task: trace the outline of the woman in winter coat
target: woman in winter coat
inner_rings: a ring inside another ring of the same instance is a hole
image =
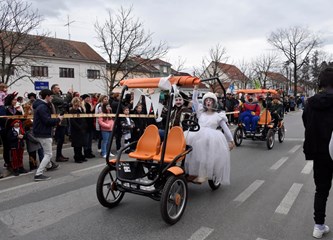
[[[86,140],[85,136],[87,129],[87,123],[85,118],[70,118],[70,123],[72,142],[72,146],[74,149],[74,161],[77,163],[81,163],[87,161],[87,160],[83,154],[83,148],[86,144],[85,140]],[[69,113],[74,114],[79,114],[83,113],[83,111],[81,107],[81,101],[79,97],[74,97],[72,100],[72,107],[69,111]]]

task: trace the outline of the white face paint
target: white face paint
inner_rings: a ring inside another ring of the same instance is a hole
[[[184,103],[184,102],[183,98],[179,97],[178,97],[176,98],[175,99],[175,104],[177,107],[181,107]]]
[[[212,109],[214,105],[214,100],[211,98],[206,98],[204,104],[205,105],[207,109]]]

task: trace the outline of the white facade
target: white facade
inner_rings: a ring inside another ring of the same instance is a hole
[[[20,76],[20,74],[23,75],[31,76],[31,66],[41,66],[48,67],[48,77],[30,77],[30,80],[26,77],[19,80],[15,83],[9,87],[9,93],[15,91],[19,92],[19,96],[26,97],[28,93],[33,92],[38,93],[40,90],[35,90],[35,86],[33,82],[37,81],[48,82],[50,89],[53,84],[59,84],[59,85],[64,94],[70,89],[81,94],[92,93],[99,93],[106,94],[107,90],[106,83],[103,77],[106,71],[106,63],[85,62],[72,59],[71,61],[62,60],[62,59],[39,58],[37,59],[31,60],[31,65],[27,67],[26,72],[16,72],[15,74]],[[70,68],[74,69],[74,78],[66,77],[60,77],[60,68]],[[90,70],[98,70],[100,74],[100,79],[88,79],[87,72],[88,68]],[[16,75],[12,77],[16,80]]]

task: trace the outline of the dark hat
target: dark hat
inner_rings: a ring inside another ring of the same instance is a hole
[[[80,96],[83,101],[85,99],[91,96],[87,94],[84,94]]]
[[[32,92],[27,95],[28,99],[31,99],[29,98],[34,97],[36,100],[37,97],[35,93]]]
[[[9,106],[11,105],[13,100],[15,99],[18,94],[17,92],[13,92],[12,94],[8,94],[5,99],[5,103],[4,101],[5,106]]]

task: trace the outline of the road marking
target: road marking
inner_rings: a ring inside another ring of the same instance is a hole
[[[275,213],[283,214],[287,215],[289,211],[297,197],[303,185],[304,184],[294,183],[280,204],[275,211]]]
[[[282,158],[275,163],[275,164],[269,169],[274,171],[276,170],[282,166],[288,159],[288,157],[284,157]]]
[[[106,163],[101,164],[97,165],[82,169],[74,171],[71,172],[71,174],[79,173],[82,172],[90,170],[101,167],[102,166],[106,166]]]
[[[303,174],[310,174],[313,168],[313,161],[307,161],[306,165],[305,166],[301,172]]]
[[[304,138],[285,138],[284,141],[299,141],[303,142],[304,140]]]
[[[15,190],[26,187],[31,185],[38,184],[35,182],[31,182],[24,184],[20,185],[10,188],[5,189],[0,191],[0,194],[2,194],[2,193],[10,191]]]
[[[293,147],[288,153],[295,153],[301,146],[302,145],[297,145]]]
[[[215,230],[207,227],[202,227],[196,231],[188,240],[203,240],[207,238],[207,237]]]
[[[250,186],[237,196],[234,200],[234,201],[243,202],[253,194],[265,181],[263,180],[255,180]]]
[[[0,181],[5,181],[13,178],[17,178],[18,176],[9,176],[7,177],[2,178],[4,179],[0,179]],[[32,174],[35,172],[27,172],[29,173],[21,174],[19,176],[23,176]]]
[[[16,207],[0,212],[0,221],[7,225],[7,227],[11,229],[13,233],[22,236],[36,230],[44,228],[58,222],[67,217],[71,216],[88,208],[94,207],[99,204],[94,193],[95,191],[96,185],[94,184],[89,186],[72,191],[37,202],[30,203]]]
[[[258,238],[255,240],[265,240],[267,239]]]

